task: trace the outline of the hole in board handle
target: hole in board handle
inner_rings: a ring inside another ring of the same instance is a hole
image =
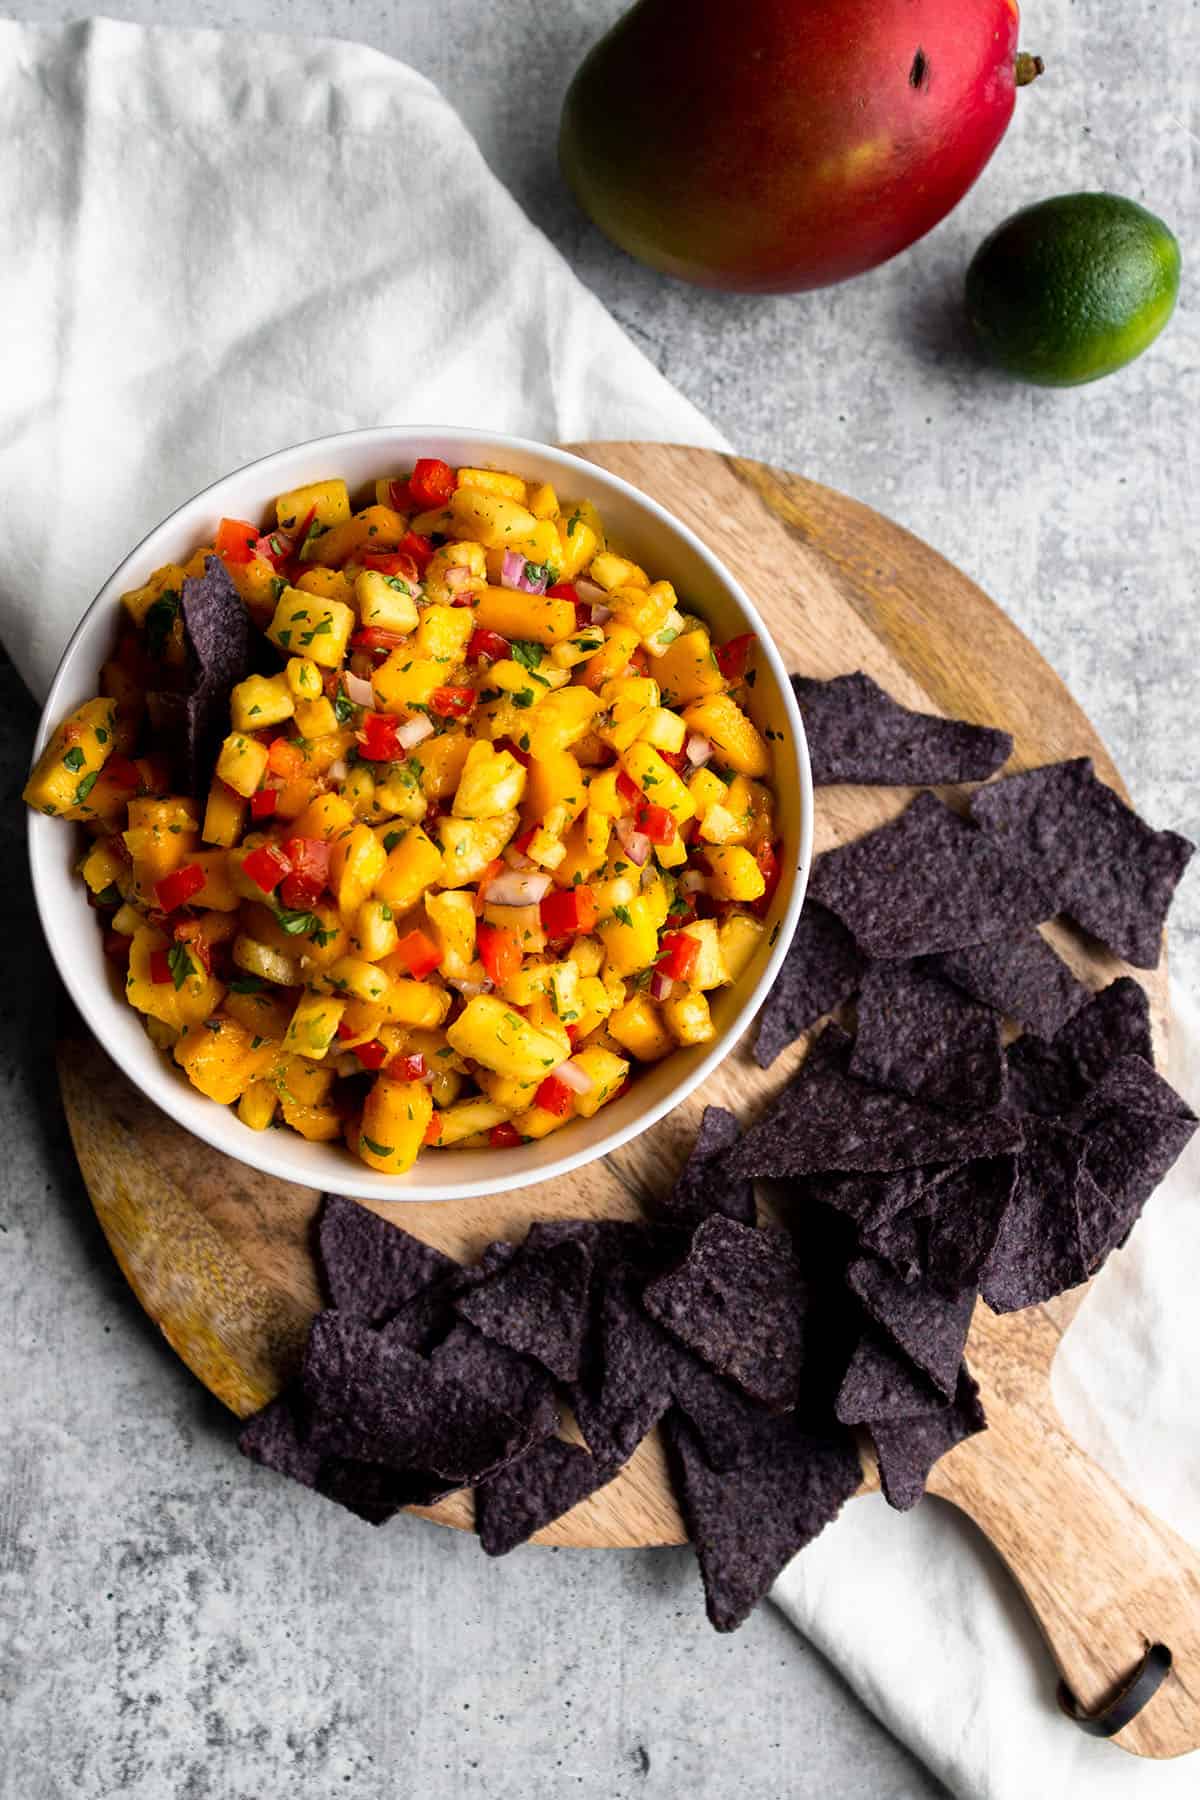
[[[1083,1712],[1064,1682],[1060,1682],[1057,1697],[1061,1710],[1087,1734],[1102,1738],[1113,1738],[1141,1712],[1157,1692],[1172,1667],[1172,1654],[1168,1647],[1159,1642],[1148,1646],[1145,1656],[1112,1700],[1094,1714]]]

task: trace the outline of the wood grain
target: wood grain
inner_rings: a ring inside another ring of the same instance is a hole
[[[768,465],[682,447],[619,443],[574,446],[579,452],[651,493],[699,532],[733,568],[766,618],[788,665],[822,677],[863,667],[904,703],[1010,729],[1016,744],[1013,768],[1088,753],[1105,779],[1121,784],[1102,742],[1054,673],[995,603],[925,544],[851,499]],[[939,1464],[930,1487],[972,1517],[1000,1551],[1027,1596],[1067,1682],[1083,1706],[1094,1709],[1119,1687],[1151,1639],[1170,1644],[1176,1665],[1152,1703],[1113,1741],[1141,1755],[1172,1756],[1200,1745],[1200,1563],[1192,1549],[1126,1496],[1067,1439],[1049,1397],[1049,1364],[1085,1290],[1002,1320],[979,1305],[967,1352],[982,1384],[991,1428]],[[319,1295],[309,1241],[317,1194],[246,1170],[188,1137],[134,1091],[93,1042],[71,1035],[61,1043],[60,1071],[69,1124],[97,1213],[133,1289],[185,1363],[239,1415],[254,1411],[290,1374]],[[458,1258],[472,1258],[493,1238],[521,1234],[537,1216],[639,1216],[639,1196],[662,1187],[682,1158],[703,1105],[717,1100],[750,1117],[790,1078],[804,1051],[798,1045],[764,1075],[741,1047],[688,1104],[609,1158],[561,1181],[476,1201],[404,1206],[403,1227]],[[654,1436],[612,1484],[539,1535],[543,1543],[606,1546],[678,1543],[684,1535]],[[901,811],[912,791],[833,787],[818,793],[816,850],[846,841]],[[1150,992],[1160,1064],[1166,1057],[1166,968],[1139,974],[1064,929],[1046,932],[1092,989],[1132,972]],[[470,1526],[470,1497],[457,1496],[428,1513],[443,1525]]]

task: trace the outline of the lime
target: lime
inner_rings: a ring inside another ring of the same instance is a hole
[[[1014,214],[985,240],[971,263],[966,280],[967,314],[988,357],[1013,375],[1044,386],[1073,386],[1098,379],[1134,361],[1158,336],[1174,311],[1180,283],[1181,257],[1179,244],[1164,222],[1133,201],[1105,193],[1076,193],[1049,199]]]

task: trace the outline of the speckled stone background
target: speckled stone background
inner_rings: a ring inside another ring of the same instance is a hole
[[[526,1551],[494,1564],[459,1536],[411,1522],[376,1535],[236,1457],[227,1420],[147,1326],[116,1273],[73,1165],[51,1070],[53,982],[31,908],[17,800],[36,714],[8,669],[0,671],[3,774],[0,987],[3,997],[0,1218],[0,1680],[8,1714],[0,1734],[3,1800],[274,1800],[302,1796],[619,1800],[687,1795],[697,1800],[917,1799],[940,1791],[769,1606],[730,1641],[708,1631],[689,1555]],[[1197,743],[1200,341],[1189,274],[1181,313],[1148,359],[1098,387],[1056,395],[1004,385],[976,367],[958,320],[960,277],[979,237],[1020,203],[1077,187],[1108,187],[1145,201],[1194,246],[1200,10],[1194,0],[1045,0],[1027,5],[1025,39],[1050,65],[983,181],[950,221],[899,262],[852,286],[797,299],[729,300],[662,283],[613,251],[575,214],[558,181],[552,152],[560,94],[585,48],[622,8],[613,0],[133,0],[108,11],[148,22],[325,32],[368,41],[426,71],[459,106],[497,172],[649,355],[745,452],[782,461],[881,507],[955,559],[1001,601],[1051,658],[1105,735],[1150,820],[1200,836]],[[1176,972],[1194,988],[1200,969],[1200,874],[1190,875],[1175,908]],[[14,11],[42,21],[71,16],[67,0],[27,0]]]

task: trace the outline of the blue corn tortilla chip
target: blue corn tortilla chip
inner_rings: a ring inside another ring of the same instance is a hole
[[[567,1240],[559,1244],[522,1250],[500,1271],[456,1302],[459,1313],[488,1337],[519,1353],[535,1358],[564,1383],[577,1379],[588,1320],[591,1265],[591,1250],[581,1241]]]
[[[468,1323],[459,1321],[431,1353],[430,1364],[437,1374],[463,1384],[519,1420],[532,1440],[543,1437],[557,1430],[560,1420],[554,1383],[541,1363],[492,1341]]]
[[[311,1411],[310,1442],[326,1453],[403,1470],[429,1470],[458,1485],[468,1485],[488,1475],[528,1445],[528,1428],[489,1398],[438,1370],[434,1365],[353,1318],[326,1311],[313,1321],[301,1371],[305,1400]]]
[[[1110,1230],[1118,1233],[1113,1242],[1122,1242],[1157,1187],[1185,1149],[1197,1127],[1197,1120],[1185,1103],[1143,1058],[1133,1055],[1115,1061],[1085,1097],[1072,1121],[1084,1140],[1084,1168],[1116,1209]],[[1094,1243],[1085,1245],[1085,1258],[1094,1250]]]
[[[1051,918],[1058,905],[1035,876],[983,832],[943,804],[934,794],[923,792],[899,818],[845,846],[823,853],[813,864],[809,895],[840,918],[867,957],[882,960],[904,959],[953,950],[991,940]]]
[[[338,1503],[373,1525],[380,1526],[408,1505],[430,1505],[454,1490],[452,1485],[434,1476],[411,1471],[401,1472],[324,1455],[306,1440],[303,1397],[296,1385],[287,1390],[244,1424],[237,1440],[242,1454]]]
[[[943,1456],[968,1437],[986,1429],[986,1419],[979,1397],[978,1386],[963,1363],[953,1402],[934,1411],[925,1411],[913,1417],[870,1422],[868,1428],[875,1447],[884,1497],[894,1509],[908,1511],[922,1498],[930,1471]]]
[[[808,898],[782,965],[759,1016],[754,1055],[759,1068],[768,1068],[803,1032],[858,990],[866,962],[849,931],[831,911]]]
[[[1123,1243],[1140,1213],[1140,1208],[1124,1207],[1098,1185],[1085,1165],[1080,1172],[1076,1193],[1082,1259],[1090,1275],[1097,1273],[1110,1254]]]
[[[317,1225],[317,1246],[327,1289],[333,1307],[374,1323],[382,1320],[436,1282],[461,1274],[460,1265],[359,1203],[335,1194],[324,1195]]]
[[[1118,1058],[1132,1054],[1154,1063],[1148,997],[1138,981],[1123,976],[1101,991],[1050,1040],[1026,1034],[1009,1047],[1009,1103],[1016,1111],[1046,1117],[1066,1117]]]
[[[1012,754],[1013,738],[1005,731],[914,711],[900,705],[863,671],[823,681],[792,674],[791,683],[803,715],[815,786],[837,783],[892,786],[940,786],[988,779]]]
[[[806,1178],[798,1186],[798,1197],[804,1201],[814,1201],[833,1208],[850,1220],[859,1233],[909,1210],[937,1176],[937,1171],[925,1168],[908,1168],[888,1174],[859,1173],[814,1175]]]
[[[745,1621],[790,1558],[818,1535],[857,1488],[862,1474],[849,1432],[809,1436],[791,1418],[778,1419],[755,1460],[721,1474],[709,1468],[695,1435],[679,1413],[671,1413],[663,1425],[669,1461],[679,1502],[699,1562],[709,1620],[719,1632],[733,1631]]]
[[[901,1093],[930,1105],[957,1111],[980,1112],[999,1107],[1005,1093],[1006,1073],[998,1016],[918,962],[873,963],[865,975],[858,1003],[858,1032],[848,1070],[853,1077]]]
[[[872,1257],[861,1257],[852,1262],[847,1272],[847,1283],[873,1321],[948,1400],[952,1398],[975,1303],[975,1290],[971,1287],[951,1299],[924,1282],[905,1283],[883,1263]]]
[[[905,1097],[855,1080],[848,1072],[853,1040],[831,1023],[817,1039],[795,1078],[725,1159],[724,1168],[729,1175],[782,1178],[833,1172],[890,1172],[937,1163],[949,1164],[1011,1151],[1020,1145],[1020,1127],[1016,1121],[997,1114],[958,1118]]]
[[[999,1237],[1016,1188],[1019,1158],[1010,1155],[979,1159],[947,1173],[928,1193],[922,1204],[925,1212],[922,1272],[944,1295],[955,1296],[967,1287],[975,1287]]]
[[[752,1228],[715,1214],[697,1228],[686,1258],[676,1270],[647,1285],[643,1298],[646,1311],[715,1370],[767,1407],[783,1411],[796,1405],[803,1366],[808,1289],[786,1233]]]
[[[835,1404],[835,1414],[839,1421],[847,1425],[914,1417],[924,1412],[941,1410],[946,1404],[945,1396],[896,1348],[871,1330],[860,1338],[842,1381]]]
[[[769,1413],[729,1382],[716,1375],[682,1346],[672,1340],[675,1355],[670,1364],[674,1402],[693,1428],[709,1466],[718,1472],[736,1468],[754,1460],[759,1455],[765,1436],[769,1439],[771,1426],[780,1415]]]
[[[477,1486],[475,1493],[476,1526],[482,1549],[490,1556],[505,1555],[613,1479],[618,1467],[604,1463],[579,1446],[551,1436]]]
[[[1090,992],[1072,973],[1069,967],[1037,930],[1029,930],[949,953],[935,960],[937,971],[974,998],[1040,1036],[1051,1039],[1091,998]]]
[[[1194,852],[1194,845],[1174,831],[1154,831],[1096,776],[1090,758],[1076,758],[1015,775],[975,793],[971,803],[972,816],[1011,861],[1028,869],[1054,898],[1054,910],[1063,911],[1117,955],[1137,967],[1154,968],[1159,961],[1163,928],[1176,886]]]
[[[752,1182],[744,1179],[725,1178],[718,1161],[740,1138],[740,1126],[733,1114],[718,1106],[706,1106],[700,1128],[685,1164],[668,1195],[655,1203],[655,1216],[661,1221],[690,1232],[710,1214],[719,1213],[748,1225],[755,1224],[757,1216]]]
[[[182,774],[188,791],[199,801],[207,795],[220,746],[229,729],[229,701],[232,688],[251,672],[251,625],[246,609],[222,562],[215,556],[207,557],[203,576],[188,578],[183,584],[181,604],[189,655],[189,681],[183,725]]]
[[[612,1273],[602,1296],[598,1353],[586,1379],[571,1388],[570,1396],[579,1427],[589,1448],[599,1462],[620,1467],[664,1414],[680,1378],[682,1359],[688,1354],[648,1315],[642,1303],[642,1280],[628,1274]]]
[[[859,1247],[862,1251],[880,1259],[905,1283],[917,1282],[924,1273],[927,1251],[928,1207],[921,1200],[903,1212],[865,1225],[860,1232]]]
[[[1017,1183],[996,1243],[979,1278],[983,1297],[995,1312],[1004,1313],[1037,1304],[1084,1282],[1089,1272],[1082,1241],[1077,1195],[1086,1145],[1081,1136],[1054,1121],[1027,1120],[1025,1143],[1020,1156]]]

